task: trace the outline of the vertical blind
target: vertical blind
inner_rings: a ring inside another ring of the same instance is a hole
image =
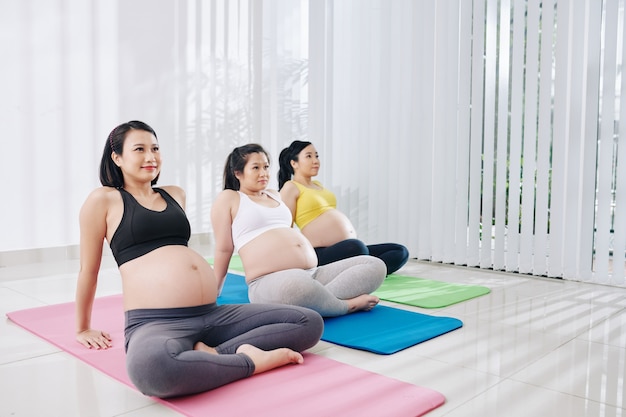
[[[140,0],[120,2],[24,0],[0,2],[0,51],[9,63],[0,81],[5,109],[0,116],[6,134],[1,142],[17,156],[0,165],[0,172],[17,204],[0,204],[0,251],[77,244],[77,211],[86,194],[97,185],[96,169],[104,139],[112,127],[124,120],[142,119],[156,127],[166,159],[160,182],[179,184],[187,190],[189,216],[195,233],[211,233],[210,207],[221,186],[223,161],[234,146],[258,141],[270,151],[276,171],[278,153],[294,139],[313,141],[323,159],[319,180],[337,194],[338,206],[353,220],[360,238],[369,243],[395,241],[406,245],[415,259],[625,286],[624,255],[626,251],[626,153],[623,69],[625,25],[624,0],[493,0],[418,2],[411,0],[223,0],[201,1]]]
[[[625,249],[623,164],[620,128],[624,121],[620,104],[624,29],[624,1],[593,2],[484,0],[480,1],[400,2],[325,2],[326,14],[333,28],[323,30],[331,59],[326,61],[328,77],[309,84],[312,90],[324,83],[329,109],[322,149],[326,182],[340,192],[339,204],[356,220],[361,238],[372,241],[393,240],[403,242],[418,259],[584,281],[624,285],[624,253]],[[311,39],[318,38],[317,25],[311,25]]]

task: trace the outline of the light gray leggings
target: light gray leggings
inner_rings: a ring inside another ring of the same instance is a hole
[[[297,305],[313,309],[325,317],[339,316],[348,313],[348,304],[345,300],[375,291],[382,283],[386,276],[386,266],[384,262],[374,256],[362,255],[338,261],[322,266],[308,270],[302,269],[292,269],[280,271],[262,276],[249,283],[248,295],[251,303],[267,303]]]

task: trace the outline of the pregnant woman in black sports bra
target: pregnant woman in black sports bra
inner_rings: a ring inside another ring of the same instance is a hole
[[[161,159],[156,132],[144,122],[132,121],[120,125],[111,132],[105,145],[100,166],[100,180],[103,186],[96,189],[88,196],[80,212],[80,270],[77,283],[76,302],[76,329],[78,342],[91,349],[107,349],[117,342],[104,330],[91,328],[92,309],[105,239],[109,244],[121,274],[125,315],[125,343],[127,368],[130,379],[143,394],[164,398],[191,394],[209,390],[236,380],[291,363],[300,363],[304,360],[300,353],[316,344],[321,336],[323,325],[322,317],[312,310],[294,306],[254,304],[217,306],[217,283],[212,268],[202,256],[187,246],[190,235],[190,226],[185,213],[185,192],[178,186],[155,187],[161,168]]]

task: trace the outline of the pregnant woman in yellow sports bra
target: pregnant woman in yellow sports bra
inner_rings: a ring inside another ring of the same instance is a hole
[[[290,146],[282,150],[279,157],[280,168],[278,181],[281,198],[290,209],[295,223],[311,243],[315,249],[320,265],[359,255],[370,255],[385,261],[388,274],[395,272],[407,262],[409,255],[407,248],[397,243],[386,243],[367,245],[358,239],[354,227],[348,217],[338,209],[335,195],[318,181],[312,179],[318,174],[320,167],[319,156],[312,142],[300,141],[293,141]]]

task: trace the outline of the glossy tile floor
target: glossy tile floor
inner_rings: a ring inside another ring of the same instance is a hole
[[[392,355],[383,356],[320,342],[312,352],[410,383],[434,389],[445,395],[447,402],[426,416],[471,417],[560,416],[575,417],[626,416],[626,385],[624,381],[626,366],[626,289],[457,267],[412,260],[398,273],[443,281],[481,285],[491,288],[491,294],[442,309],[430,310],[397,306],[427,314],[456,317],[464,322],[463,328]],[[78,266],[77,260],[62,260],[0,268],[0,309],[4,318],[0,325],[0,416],[174,416],[178,414],[95,370],[11,323],[4,312],[73,300],[75,279]],[[98,296],[120,293],[121,289],[119,276],[110,258],[103,263]]]

